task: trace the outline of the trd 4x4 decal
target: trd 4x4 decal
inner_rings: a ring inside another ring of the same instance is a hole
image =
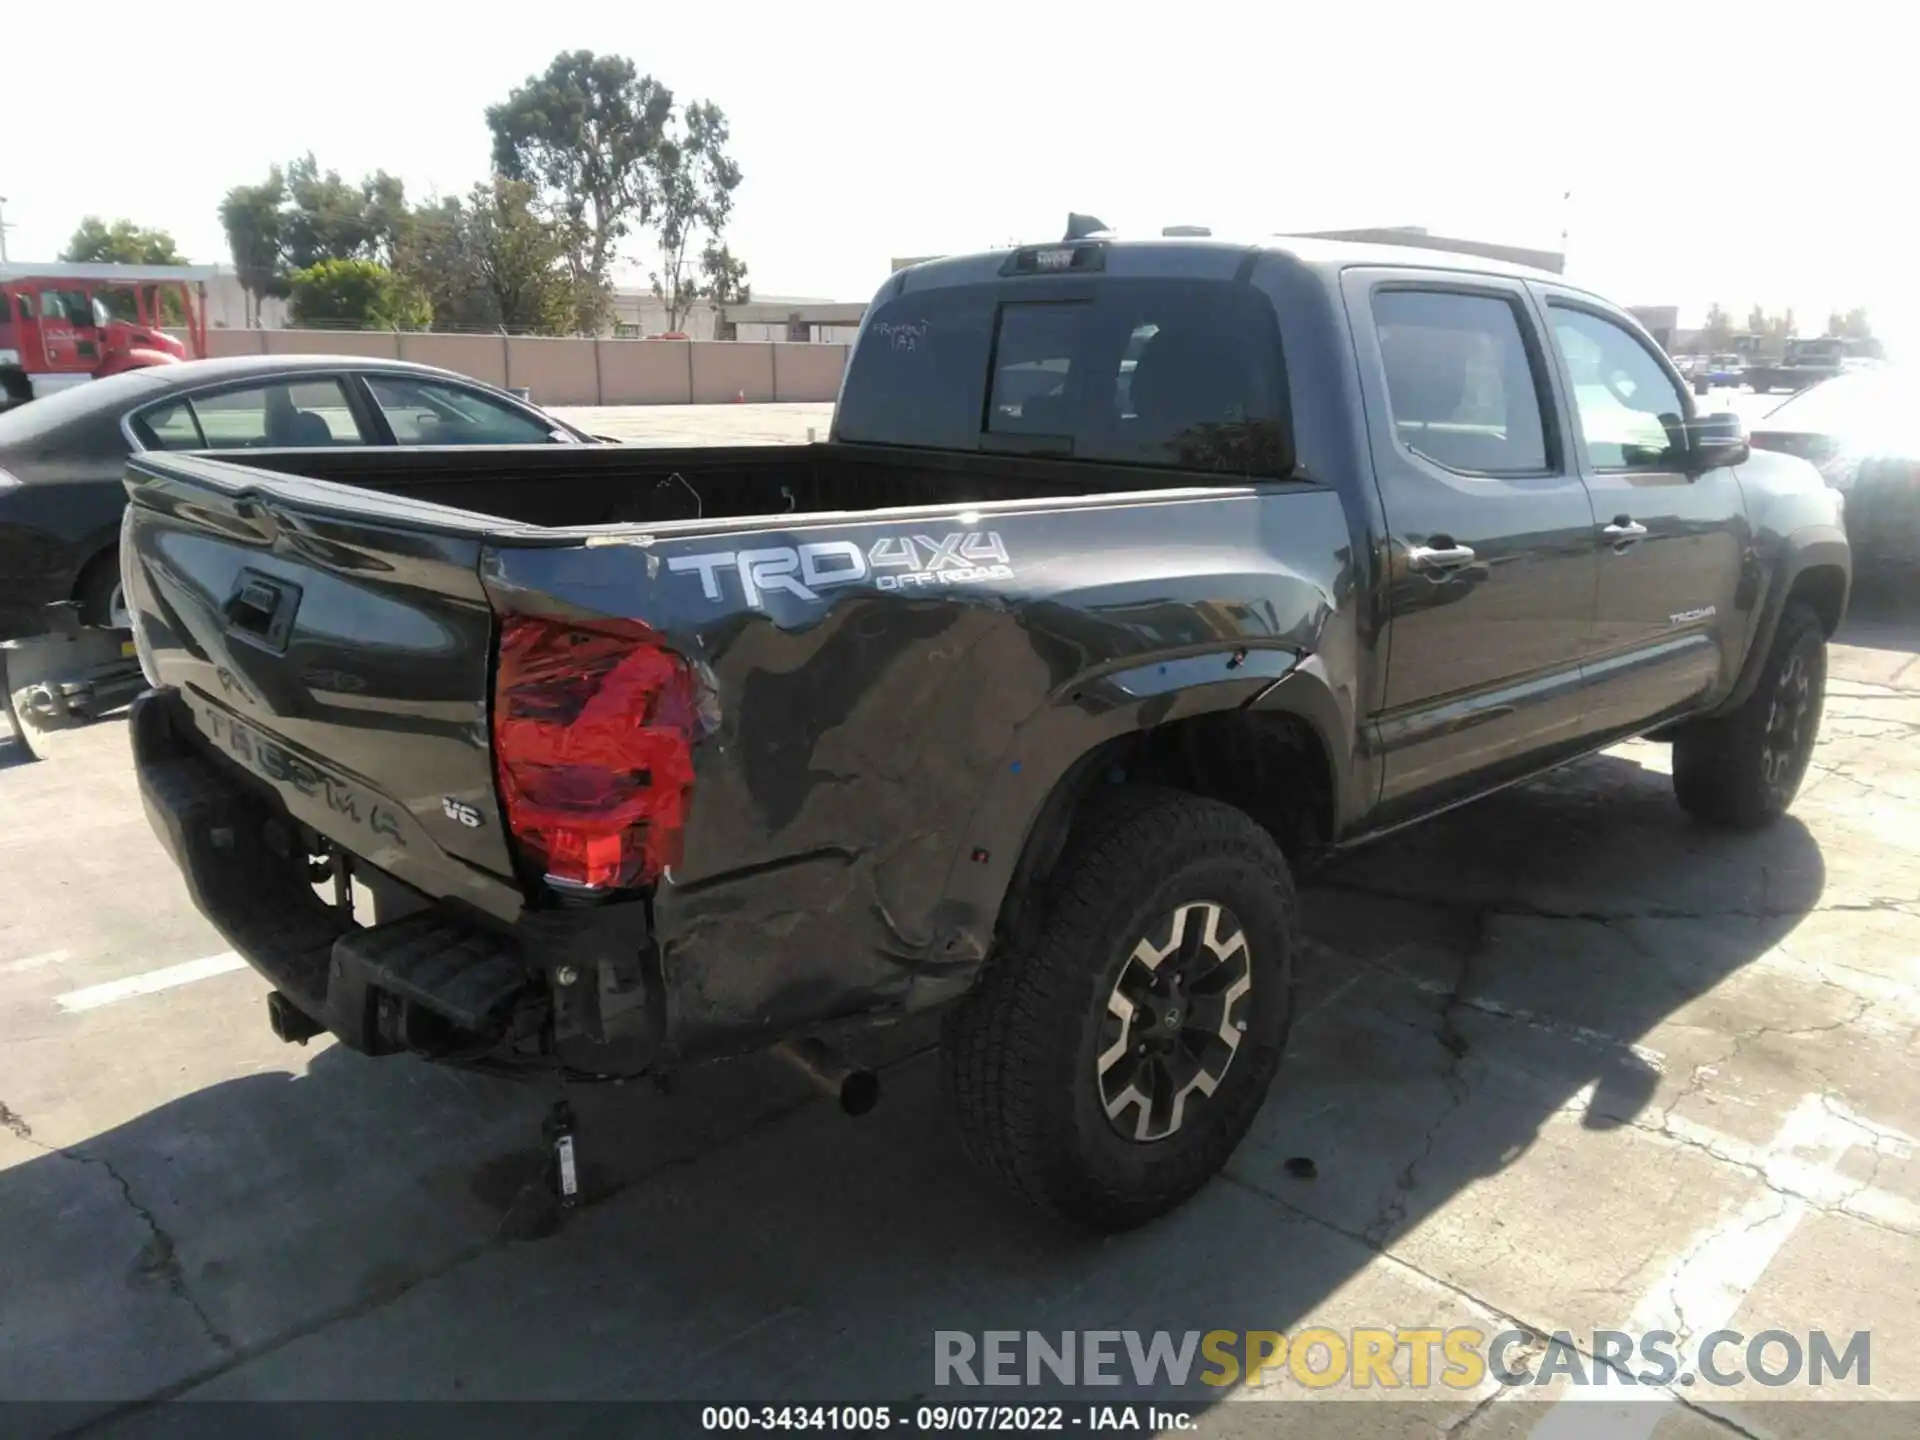
[[[865,550],[852,541],[829,541],[737,551],[715,551],[668,558],[669,571],[698,574],[706,599],[722,600],[722,574],[735,573],[747,606],[761,609],[764,594],[780,591],[808,601],[818,600],[820,591],[868,580],[882,591],[943,586],[1012,578],[1014,574],[1006,548],[998,532],[956,532],[937,538],[924,535],[884,536]]]

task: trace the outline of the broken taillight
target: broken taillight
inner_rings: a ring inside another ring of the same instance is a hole
[[[604,891],[649,885],[678,861],[694,778],[692,747],[718,726],[717,700],[708,671],[665,645],[657,633],[638,621],[509,616],[503,623],[493,705],[493,736],[497,775],[508,826],[525,859],[558,888]]]

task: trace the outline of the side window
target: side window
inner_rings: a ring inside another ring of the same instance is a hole
[[[554,428],[525,413],[481,393],[449,385],[392,376],[367,375],[367,382],[399,445],[482,445],[551,443]]]
[[[1373,312],[1382,354],[1392,422],[1401,445],[1448,469],[1480,474],[1537,474],[1550,468],[1539,390],[1514,303],[1496,296],[1444,291],[1389,289],[1374,293]]]
[[[191,409],[207,449],[262,448],[304,448],[367,443],[350,408],[342,381],[332,378],[299,381],[286,381],[233,389],[191,398]]]
[[[183,399],[165,402],[148,408],[133,416],[131,427],[139,444],[146,450],[194,450],[207,448],[191,404]]]
[[[1579,419],[1586,462],[1593,469],[1671,468],[1676,462],[1687,402],[1670,377],[1632,332],[1605,318],[1578,309],[1550,306],[1555,342],[1568,374]]]

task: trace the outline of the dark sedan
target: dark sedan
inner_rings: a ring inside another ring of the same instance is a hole
[[[116,543],[126,498],[121,473],[128,454],[143,450],[242,450],[346,446],[589,443],[595,438],[510,395],[458,374],[426,366],[336,355],[222,358],[139,370],[87,383],[0,414],[0,640],[26,638],[51,629],[47,606],[73,600],[89,625],[123,625]]]
[[[1888,368],[1844,373],[1797,394],[1772,410],[1754,426],[1750,438],[1753,447],[1795,454],[1817,465],[1831,486],[1845,495],[1845,522],[1858,571],[1920,568],[1920,406],[1912,373]]]

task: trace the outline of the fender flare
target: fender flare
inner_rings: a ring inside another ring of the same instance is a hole
[[[1328,706],[1307,703],[1319,684],[1288,683],[1308,658],[1294,650],[1221,647],[1200,654],[1129,664],[1075,680],[1060,688],[1016,730],[1013,741],[999,758],[956,842],[939,906],[929,966],[916,977],[909,1009],[939,1002],[968,988],[1000,935],[1017,932],[1029,919],[1035,880],[1056,862],[1071,832],[1073,817],[1106,768],[1128,745],[1162,726],[1210,714],[1240,711],[1298,718],[1312,728],[1331,760],[1341,752],[1323,731]],[[1345,803],[1335,759],[1332,824],[1339,825]]]
[[[1772,580],[1765,595],[1738,678],[1728,696],[1705,717],[1720,718],[1741,706],[1756,688],[1789,596],[1802,576],[1815,569],[1836,569],[1843,578],[1839,615],[1843,619],[1851,584],[1850,550],[1843,531],[1835,527],[1821,526],[1793,532],[1774,563]]]

